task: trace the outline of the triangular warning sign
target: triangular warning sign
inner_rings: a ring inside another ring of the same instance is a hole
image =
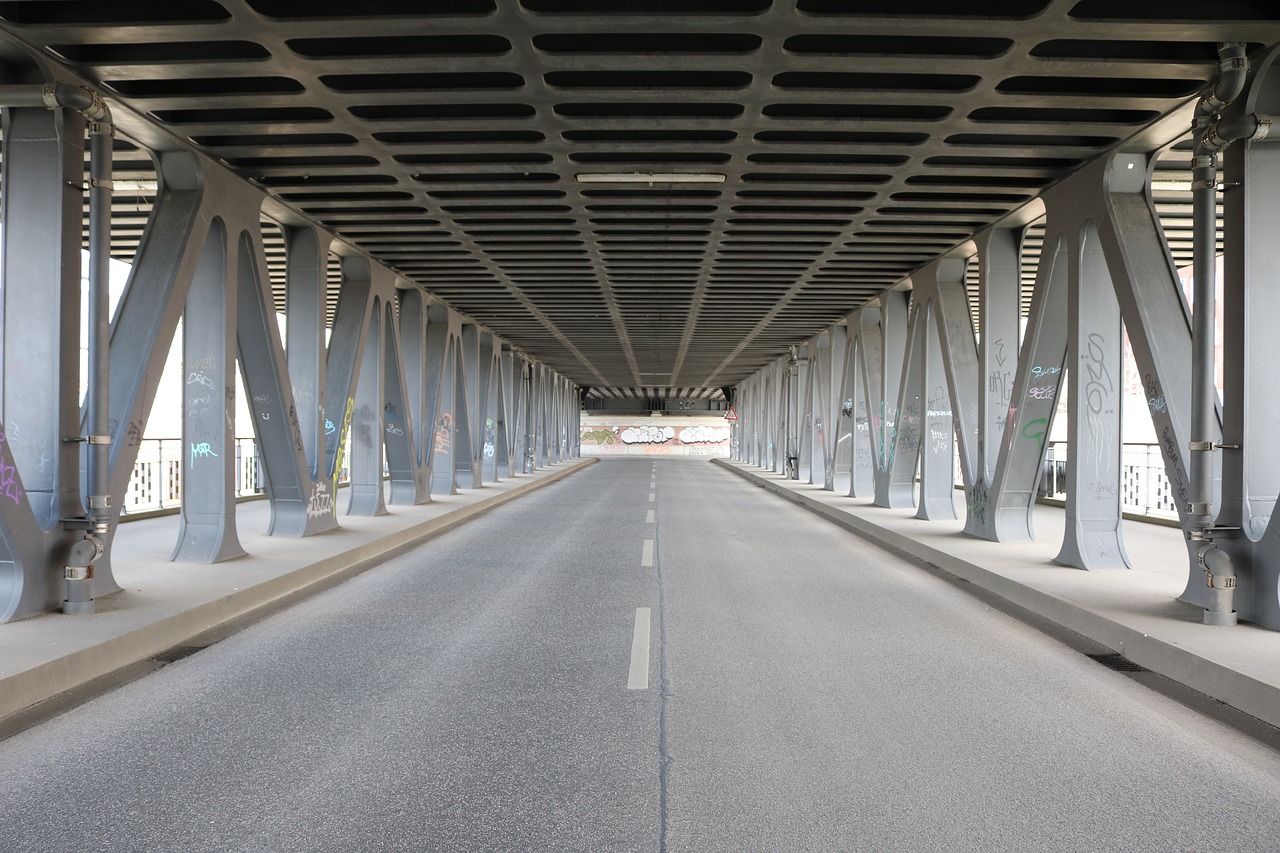
[[[724,417],[725,417],[725,420],[730,421],[736,422],[738,420],[738,416],[734,407],[730,406]]]

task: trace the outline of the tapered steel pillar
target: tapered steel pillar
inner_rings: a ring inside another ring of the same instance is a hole
[[[417,449],[418,433],[415,408],[410,401],[409,384],[404,367],[407,357],[417,359],[421,341],[419,334],[415,352],[407,352],[398,328],[391,303],[383,304],[384,370],[383,437],[390,479],[390,503],[394,505],[417,505],[430,501],[429,469],[420,462],[421,457]]]
[[[1120,496],[1121,470],[1121,421],[1122,331],[1119,307],[1094,226],[1087,224],[1070,256],[1068,328],[1070,377],[1068,482],[1072,485],[1067,497],[1065,538],[1056,562],[1085,569],[1124,568],[1130,564],[1122,542]]]
[[[326,348],[325,338],[328,246],[313,226],[284,226],[282,230],[286,247],[286,296],[288,368],[306,460],[313,478],[327,479],[324,469],[324,453],[326,429],[326,413],[324,404]]]
[[[1034,541],[1033,514],[1037,486],[1050,432],[1057,408],[1062,372],[1068,344],[1067,329],[1061,318],[1067,314],[1069,289],[1068,278],[1068,251],[1065,237],[1051,223],[1047,232],[1025,337],[1021,347],[996,475],[996,486],[991,497],[989,511],[993,518],[992,532],[999,541]]]
[[[349,500],[347,511],[349,515],[375,516],[387,513],[383,491],[383,370],[384,366],[382,304],[380,297],[375,296],[368,319],[351,423],[351,446]]]
[[[316,480],[308,466],[304,436],[279,335],[260,234],[243,233],[238,241],[237,337],[240,368],[271,509],[269,535],[306,536],[336,528],[327,478]]]
[[[464,323],[461,330],[459,370],[456,411],[458,416],[455,423],[459,452],[456,458],[460,485],[466,488],[480,488],[482,484],[482,473],[483,417],[480,411],[479,387],[480,331],[474,324]]]
[[[187,298],[183,326],[183,366],[184,388],[182,503],[178,542],[170,559],[185,562],[216,563],[245,555],[237,535],[235,509],[235,349],[238,288],[228,269],[228,237],[225,223],[219,218],[212,223]]]
[[[932,520],[956,518],[954,503],[954,420],[951,398],[948,389],[940,335],[937,328],[938,314],[936,298],[922,309],[923,319],[920,330],[925,334],[920,349],[923,360],[921,375],[924,405],[921,414],[920,451],[921,481],[917,517]]]

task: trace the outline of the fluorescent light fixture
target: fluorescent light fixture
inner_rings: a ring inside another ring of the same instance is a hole
[[[582,173],[576,175],[578,183],[628,183],[651,184],[689,183],[723,183],[726,175],[714,173]]]

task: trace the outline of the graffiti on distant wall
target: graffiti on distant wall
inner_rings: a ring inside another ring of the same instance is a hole
[[[730,446],[731,428],[700,424],[678,425],[583,425],[580,433],[582,449],[589,455],[642,454],[695,455],[727,455]]]
[[[628,445],[714,445],[727,444],[730,438],[730,429],[726,427],[716,427],[701,425],[690,426],[679,429],[669,426],[641,425],[642,426],[583,427],[580,440],[584,444],[602,446],[619,444]]]

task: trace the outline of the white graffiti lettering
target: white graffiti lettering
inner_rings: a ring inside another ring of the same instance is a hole
[[[205,386],[212,389],[216,389],[216,385],[213,379],[209,377],[204,373],[200,371],[194,371],[188,374],[186,385],[197,384]]]
[[[675,429],[669,426],[664,427],[652,426],[640,426],[624,428],[619,437],[625,444],[661,444],[675,437]]]
[[[334,511],[332,497],[325,482],[320,481],[315,484],[313,492],[308,502],[308,516],[312,518],[332,515]]]
[[[729,427],[714,427],[701,425],[684,428],[679,435],[679,440],[685,444],[708,444],[719,443],[729,440],[731,432]]]

